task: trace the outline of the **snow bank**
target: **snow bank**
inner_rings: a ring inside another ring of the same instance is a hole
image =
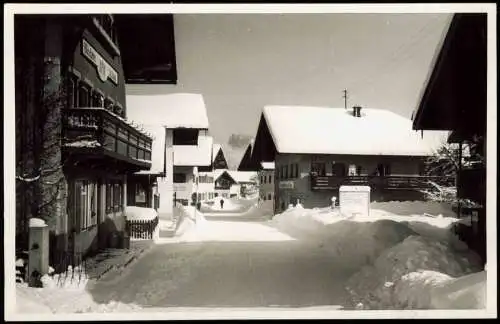
[[[84,289],[80,290],[76,290],[55,288],[31,288],[24,284],[18,284],[16,287],[16,311],[23,314],[30,314],[84,313],[92,312],[93,313],[122,312],[132,312],[140,310],[142,308],[135,304],[128,304],[117,302],[113,300],[105,304],[99,304],[95,302],[90,292]]]
[[[379,213],[391,215],[421,215],[428,214],[437,216],[441,214],[444,217],[453,217],[453,218],[457,216],[455,212],[453,212],[451,205],[445,203],[425,201],[392,201],[388,202],[372,202],[369,207],[373,210],[378,210]]]
[[[155,209],[135,206],[126,206],[125,210],[124,212],[127,219],[128,220],[151,220],[155,219],[158,215],[157,211]]]
[[[353,305],[360,303],[367,309],[410,309],[427,308],[431,306],[430,300],[431,288],[451,279],[451,277],[457,277],[479,271],[481,263],[479,257],[470,251],[456,250],[450,244],[417,235],[411,235],[402,242],[382,252],[372,265],[366,266],[348,280],[346,287],[351,296],[351,301]],[[433,271],[414,274],[422,270]]]

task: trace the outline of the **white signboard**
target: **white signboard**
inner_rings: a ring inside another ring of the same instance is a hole
[[[99,78],[104,82],[109,78],[113,83],[118,84],[118,74],[116,71],[84,38],[82,41],[82,51],[83,55],[93,63],[97,67]]]
[[[339,199],[340,211],[342,215],[349,216],[361,215],[362,216],[369,216],[370,200],[370,186],[341,186],[339,189]]]
[[[282,189],[294,189],[294,182],[292,181],[280,181],[279,184],[279,188]]]

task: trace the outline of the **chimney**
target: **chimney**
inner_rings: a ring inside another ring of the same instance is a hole
[[[362,107],[360,106],[353,106],[353,116],[356,117],[361,117],[361,113],[360,112]]]

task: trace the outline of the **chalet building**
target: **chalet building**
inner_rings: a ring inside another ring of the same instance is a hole
[[[125,227],[124,207],[127,203],[127,178],[135,172],[151,168],[152,137],[134,126],[128,119],[122,59],[113,14],[90,15],[15,15],[15,68],[16,132],[16,230],[20,249],[27,249],[28,218],[37,217],[46,219],[50,229],[50,263],[56,265],[60,257],[55,254],[69,252],[83,255],[113,245],[116,241],[110,239],[123,234]]]
[[[274,202],[274,193],[275,171],[275,167],[274,162],[260,162],[259,181],[259,196],[262,201],[270,201]]]
[[[261,162],[275,162],[275,179],[274,186],[275,212],[280,212],[300,199],[301,204],[307,208],[329,206],[332,196],[337,196],[340,185],[369,185],[371,189],[371,200],[394,200],[421,199],[422,195],[418,190],[427,186],[421,177],[425,158],[432,154],[432,147],[411,130],[411,121],[389,111],[356,107],[352,109],[296,106],[266,106],[263,111],[258,128],[252,155],[251,167],[256,169]]]
[[[222,145],[214,143],[212,149],[212,163],[207,167],[202,166],[198,167],[198,201],[205,201],[212,200],[215,196],[215,177],[214,170],[228,170],[228,164],[223,152]]]
[[[228,169],[218,169],[213,172],[215,184],[214,189],[214,196],[217,197],[228,198],[237,196],[239,192],[239,187],[236,181],[231,174]]]
[[[234,198],[240,198],[257,192],[257,172],[249,171],[240,171],[219,169],[214,171],[215,185],[215,197]]]
[[[472,249],[476,250],[486,263],[486,166],[487,82],[487,15],[484,13],[454,14],[438,49],[418,107],[413,116],[413,130],[450,130],[449,143],[459,143],[461,153],[463,148],[468,147],[472,158],[466,165],[461,157],[459,161],[459,168],[457,176],[457,195],[459,199],[457,210],[459,216],[472,215],[472,227],[460,227],[460,235]],[[466,199],[470,201],[466,203],[461,201]]]
[[[206,196],[209,192],[200,192],[200,187],[204,189],[203,183],[212,181],[203,176],[200,179],[198,168],[208,168],[212,163],[212,155],[213,139],[208,133],[208,119],[203,98],[200,94],[180,93],[162,95],[127,95],[127,101],[131,110],[142,127],[151,130],[161,128],[159,136],[164,136],[164,146],[157,149],[164,155],[164,174],[157,178],[157,188],[160,198],[158,213],[172,214],[174,203],[180,203],[184,205],[193,205],[201,199],[202,195]]]

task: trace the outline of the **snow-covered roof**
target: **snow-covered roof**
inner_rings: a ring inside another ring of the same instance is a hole
[[[174,159],[174,166],[207,166],[211,165],[212,148],[213,144],[213,138],[210,136],[200,134],[198,138],[198,145],[173,145]]]
[[[257,176],[257,172],[251,171],[243,171],[229,170],[228,172],[234,180],[238,183],[244,183],[255,182],[255,180]]]
[[[261,162],[261,167],[265,170],[274,170],[275,168],[275,163],[273,162]]]
[[[295,106],[272,106],[264,106],[263,114],[278,152],[283,153],[328,154],[381,155],[391,155],[424,156],[431,155],[436,144],[421,138],[420,132],[412,131],[412,121],[387,110],[368,108],[361,108],[361,117],[353,117],[352,109],[321,107]]]
[[[135,173],[136,174],[158,174],[164,172],[165,155],[165,129],[163,126],[155,125],[142,125],[143,128],[153,136],[152,146],[151,161],[151,168],[148,170],[142,170]]]
[[[162,125],[168,128],[185,128],[208,129],[209,125],[206,108],[202,94],[184,93],[176,93],[172,94],[150,95],[126,95],[127,113],[127,117],[142,124]]]

